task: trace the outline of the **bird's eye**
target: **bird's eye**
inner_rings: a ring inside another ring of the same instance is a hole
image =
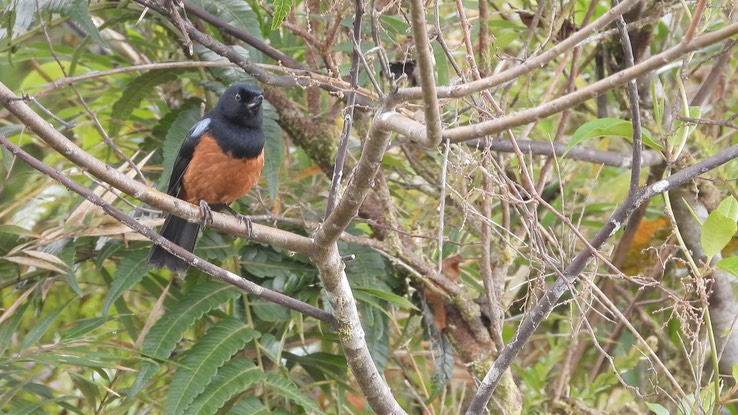
[[[240,94],[236,94],[235,96],[235,100],[237,101],[241,101],[242,98]]]

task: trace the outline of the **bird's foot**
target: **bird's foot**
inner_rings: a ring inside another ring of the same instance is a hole
[[[239,213],[233,209],[229,206],[225,205],[224,208],[230,213],[238,219],[241,223],[245,225],[247,229],[246,236],[251,239],[253,229],[251,220],[245,216]]]
[[[199,207],[200,207],[200,211],[202,218],[202,224],[205,225],[209,225],[213,223],[213,220],[212,211],[210,207],[206,201],[202,200],[200,200]]]

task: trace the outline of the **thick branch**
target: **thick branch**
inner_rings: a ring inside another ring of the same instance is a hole
[[[483,412],[495,388],[499,382],[503,374],[537,328],[553,309],[561,295],[567,290],[568,285],[573,284],[591,257],[594,252],[586,248],[577,255],[563,273],[547,291],[521,323],[512,341],[504,348],[481,384],[468,409],[467,415],[478,415]],[[599,249],[621,226],[634,210],[644,202],[664,192],[686,183],[699,175],[703,174],[738,157],[738,145],[734,145],[716,155],[695,164],[649,186],[630,196],[628,200],[615,211],[607,222],[592,240],[590,245],[595,249]],[[674,384],[678,391],[682,389],[679,385]]]

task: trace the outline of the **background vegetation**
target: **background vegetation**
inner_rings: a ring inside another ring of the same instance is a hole
[[[104,211],[46,173],[33,169],[5,145],[0,151],[0,411],[11,414],[137,414],[464,413],[494,361],[502,375],[489,406],[490,413],[561,414],[732,413],[738,350],[730,336],[738,311],[730,279],[738,273],[736,256],[738,107],[735,2],[585,1],[392,2],[203,0],[169,1],[0,0],[0,104],[0,134],[9,142],[103,199]],[[151,241],[108,215],[111,205],[147,228],[159,226],[161,208],[198,221],[197,208],[179,206],[153,191],[132,192],[129,182],[164,190],[181,140],[228,84],[256,82],[266,90],[266,163],[260,184],[234,206],[256,224],[250,239],[236,220],[219,215],[200,237],[195,254],[221,268],[220,281],[193,267],[182,279],[147,267],[145,260]],[[290,309],[224,282],[224,270],[299,301]],[[125,176],[112,179],[60,147],[66,139]],[[614,18],[623,14],[629,30],[619,30]]]

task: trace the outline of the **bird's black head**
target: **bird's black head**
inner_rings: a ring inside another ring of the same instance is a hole
[[[241,83],[230,86],[222,95],[216,107],[216,112],[228,120],[235,123],[250,127],[260,128],[263,122],[262,105],[264,91],[262,89],[252,84]]]

